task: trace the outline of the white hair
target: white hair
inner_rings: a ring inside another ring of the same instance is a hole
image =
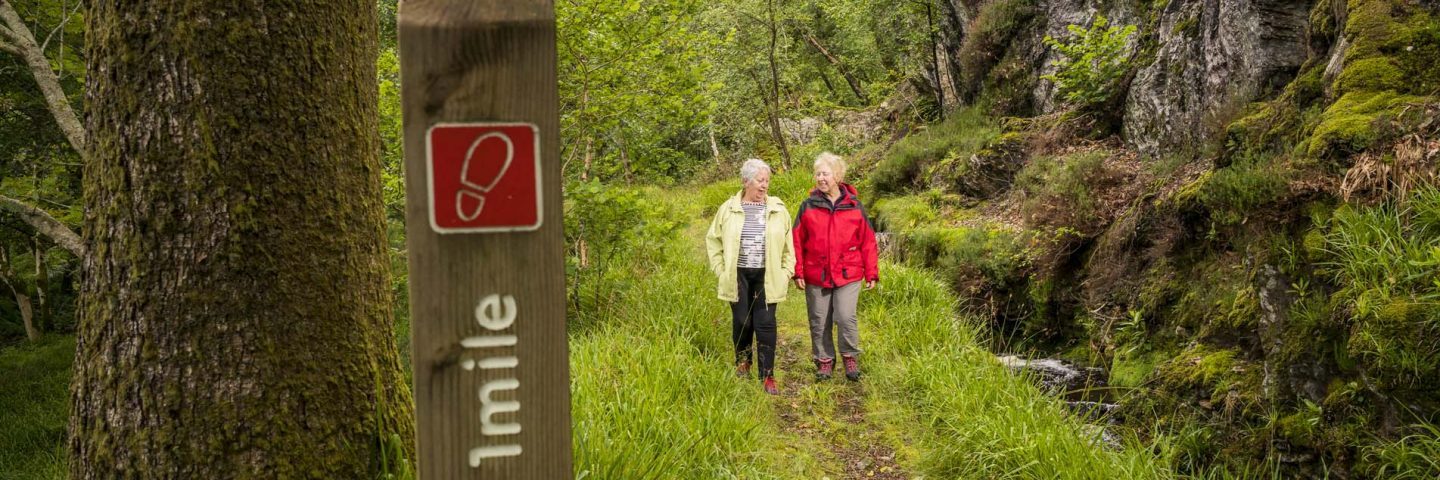
[[[744,185],[755,179],[762,170],[767,172],[771,171],[770,167],[763,160],[752,158],[744,162],[740,170],[742,185]]]
[[[846,163],[843,158],[833,153],[826,151],[818,155],[814,162],[813,168],[817,168],[823,164],[830,167],[833,175],[836,181],[842,181],[846,170]]]

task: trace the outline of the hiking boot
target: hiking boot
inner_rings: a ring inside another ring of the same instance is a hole
[[[834,363],[833,359],[828,359],[817,361],[818,367],[816,375],[817,380],[827,380],[831,378],[833,371]]]
[[[854,356],[842,356],[845,370],[846,378],[851,381],[858,381],[860,377],[860,373],[857,360]]]
[[[776,381],[773,376],[767,376],[764,380],[763,384],[765,392],[771,395],[779,395],[778,387]]]
[[[740,378],[748,378],[749,376],[751,364],[750,362],[739,362],[736,367],[736,376]]]

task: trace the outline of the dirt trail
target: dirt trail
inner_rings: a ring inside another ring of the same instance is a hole
[[[810,439],[826,451],[813,453],[829,471],[826,476],[813,478],[848,479],[908,479],[913,477],[900,464],[882,426],[873,422],[868,414],[865,399],[866,379],[850,383],[839,369],[831,380],[817,382],[810,356],[810,344],[804,320],[803,299],[798,303],[782,305],[777,350],[777,368],[781,391],[775,400],[782,427],[790,434]]]

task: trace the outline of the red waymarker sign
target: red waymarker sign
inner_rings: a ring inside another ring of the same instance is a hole
[[[454,123],[432,125],[426,136],[431,228],[438,233],[498,232],[534,230],[540,228],[542,202],[539,167],[539,133],[536,125],[525,123]]]

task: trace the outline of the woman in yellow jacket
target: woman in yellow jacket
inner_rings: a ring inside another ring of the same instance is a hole
[[[718,298],[731,303],[732,319],[732,338],[735,344],[737,377],[748,377],[752,359],[752,348],[758,345],[759,376],[768,394],[779,394],[773,374],[776,340],[775,307],[786,298],[788,282],[793,275],[795,262],[789,213],[779,197],[767,196],[771,170],[762,160],[750,159],[743,164],[741,170],[742,190],[719,207],[706,236],[709,263],[718,280]]]

